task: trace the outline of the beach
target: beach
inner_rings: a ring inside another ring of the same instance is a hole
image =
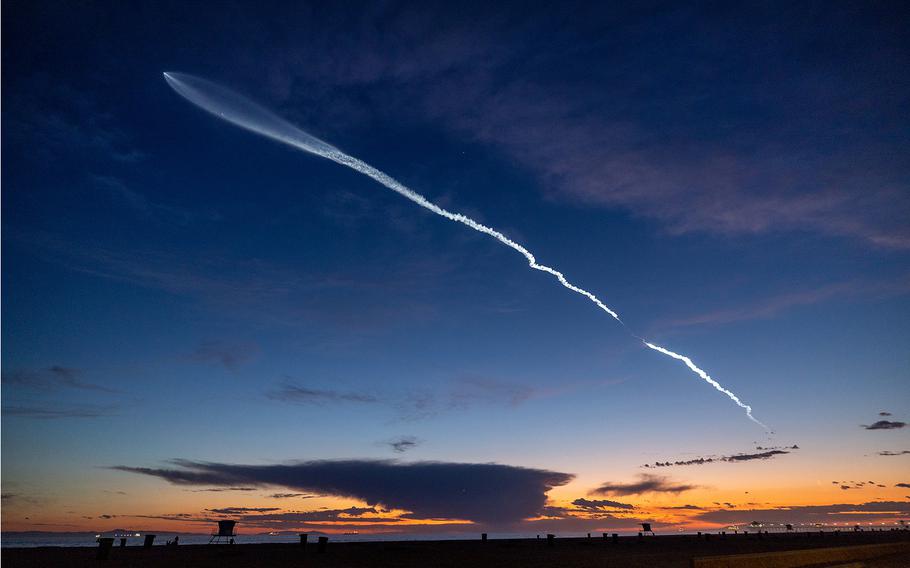
[[[147,550],[139,546],[113,547],[107,560],[97,559],[97,548],[73,547],[9,548],[2,550],[2,560],[6,567],[43,567],[56,566],[85,567],[107,566],[116,567],[272,567],[311,566],[363,568],[386,566],[400,568],[477,566],[581,567],[680,568],[691,566],[693,558],[715,556],[893,543],[904,543],[910,550],[910,531],[882,531],[878,532],[844,533],[752,534],[696,536],[691,535],[644,537],[620,537],[617,542],[599,537],[555,539],[551,546],[545,539],[434,541],[328,543],[325,552],[317,553],[317,544],[311,541],[306,546],[287,544],[183,545],[175,547],[155,546]],[[879,568],[910,566],[910,551],[896,554],[892,552],[882,558],[864,561],[865,566]]]

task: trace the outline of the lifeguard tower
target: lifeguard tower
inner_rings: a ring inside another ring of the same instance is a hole
[[[234,528],[237,522],[233,520],[221,520],[216,523],[218,523],[218,532],[212,534],[210,539],[209,544],[215,543],[216,544],[232,544],[234,536]]]

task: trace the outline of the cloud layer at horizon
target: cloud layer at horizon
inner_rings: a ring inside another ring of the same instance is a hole
[[[571,474],[505,465],[428,462],[402,463],[390,460],[311,461],[277,465],[243,465],[177,460],[173,460],[174,468],[155,468],[115,466],[111,469],[158,477],[179,485],[223,485],[254,484],[264,486],[279,486],[302,491],[360,499],[372,506],[377,505],[409,511],[413,518],[462,519],[485,523],[512,523],[539,514],[546,502],[546,493],[554,487],[564,485],[574,478]]]

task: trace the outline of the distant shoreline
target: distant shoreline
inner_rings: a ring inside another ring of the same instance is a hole
[[[100,534],[109,537],[114,535],[109,531],[3,531],[0,535],[0,548],[80,548],[97,546],[96,536]],[[480,539],[480,532],[473,533],[380,533],[344,534],[313,531],[307,533],[310,542],[315,542],[319,536],[326,536],[334,543],[365,543],[474,541]],[[164,545],[167,541],[179,535],[182,545],[207,544],[211,536],[208,532],[197,533],[147,530],[127,531],[141,535],[127,537],[127,547],[141,545],[146,534],[156,534],[154,546]],[[236,545],[259,544],[299,544],[299,532],[287,532],[282,534],[259,533],[237,534]],[[792,532],[776,531],[767,533],[770,537],[778,536],[826,533],[853,534],[851,529],[826,527],[822,528],[799,527]],[[533,540],[545,538],[547,534],[509,533],[489,533],[489,539],[498,541],[519,540]],[[699,534],[708,534],[721,538],[722,531],[715,529],[710,531],[672,532],[658,533],[659,538],[695,536]],[[587,539],[586,534],[574,532],[554,535],[559,539]],[[636,537],[637,531],[614,531],[622,539]],[[603,539],[603,532],[591,532],[591,539]],[[738,535],[732,532],[726,532],[732,538]],[[114,536],[118,546],[121,537]],[[747,534],[739,531],[739,537]],[[748,533],[755,535],[755,530]],[[607,533],[612,537],[613,531]],[[866,528],[865,532],[873,532]],[[878,530],[874,532],[890,532]]]
[[[115,544],[109,555],[109,565],[153,568],[169,566],[187,566],[221,568],[270,566],[277,568],[300,566],[305,559],[308,564],[329,567],[366,568],[393,565],[400,568],[474,566],[481,568],[507,565],[530,566],[590,566],[607,564],[635,568],[653,567],[658,568],[687,567],[694,557],[896,543],[906,547],[907,552],[901,559],[910,559],[910,531],[866,531],[855,533],[805,533],[702,535],[681,535],[608,537],[556,538],[550,543],[546,538],[481,540],[398,540],[358,542],[329,542],[321,554],[312,538],[305,547],[293,542],[223,545],[182,544],[176,547],[155,546],[148,550],[136,544],[122,548]],[[97,547],[69,547],[3,548],[2,557],[6,567],[81,566],[94,567],[98,566]]]

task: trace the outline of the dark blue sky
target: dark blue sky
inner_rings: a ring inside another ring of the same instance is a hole
[[[219,122],[178,97],[162,79],[162,71],[184,71],[230,86],[451,210],[463,212],[506,233],[613,307],[638,333],[689,356],[747,402],[784,442],[805,448],[788,476],[839,460],[838,468],[870,467],[884,477],[895,464],[854,465],[841,454],[906,449],[906,433],[864,431],[882,410],[907,418],[910,331],[909,54],[906,8],[897,3],[757,4],[733,11],[726,3],[626,8],[566,4],[556,8],[457,4],[105,3],[6,2],[3,23],[3,478],[22,493],[46,496],[69,485],[89,503],[93,492],[133,478],[97,465],[149,466],[174,457],[240,463],[393,456],[386,441],[409,435],[418,441],[406,458],[472,463],[492,461],[577,474],[577,496],[604,480],[633,478],[640,463],[689,454],[746,451],[763,435],[733,404],[678,364],[642,348],[621,326],[492,240],[430,214],[361,175]],[[618,442],[597,452],[586,442],[606,432]],[[124,431],[134,444],[97,443]],[[222,422],[231,423],[232,443],[221,443]],[[851,471],[831,470],[831,479],[849,479]]]

